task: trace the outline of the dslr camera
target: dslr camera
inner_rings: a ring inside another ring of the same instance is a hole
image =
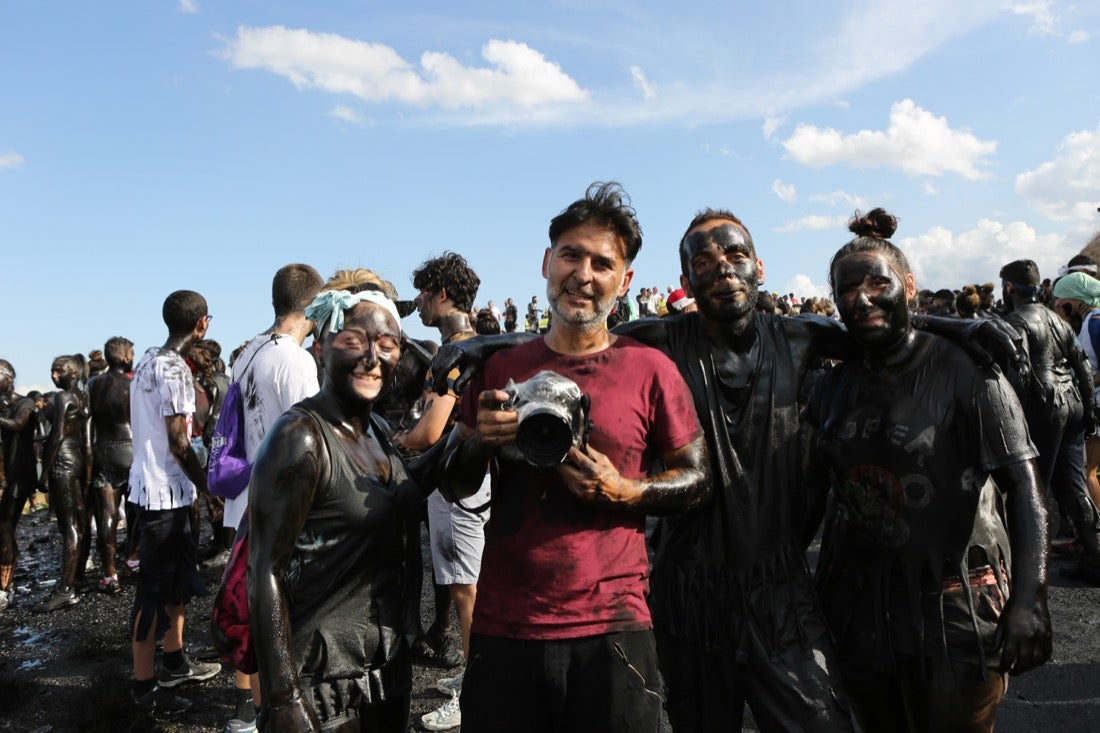
[[[518,384],[510,379],[504,389],[510,396],[500,409],[518,411],[518,429],[515,445],[502,449],[502,457],[513,460],[524,460],[536,467],[552,467],[563,462],[571,446],[586,449],[590,427],[590,398],[571,380],[552,371],[545,370]]]

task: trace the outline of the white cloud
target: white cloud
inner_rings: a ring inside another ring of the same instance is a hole
[[[955,173],[971,180],[987,177],[988,173],[980,169],[985,157],[996,151],[997,141],[982,141],[968,131],[951,129],[945,117],[937,117],[907,99],[892,105],[888,130],[884,131],[863,130],[847,135],[830,128],[823,129],[801,123],[783,145],[790,157],[807,166],[818,168],[843,162],[858,168],[885,166],[897,168],[912,176],[938,176],[947,173]]]
[[[956,288],[969,283],[996,282],[998,272],[1003,265],[1016,259],[1027,258],[1035,260],[1044,277],[1056,275],[1057,268],[1079,250],[1081,244],[1059,234],[1040,234],[1026,222],[1014,221],[1006,224],[991,219],[980,219],[974,228],[956,234],[946,228],[937,226],[920,235],[892,240],[906,253],[918,283],[918,287],[923,289]]]
[[[397,102],[422,108],[437,107],[447,110],[501,108],[528,110],[545,104],[584,102],[590,95],[555,64],[527,45],[511,40],[489,40],[480,51],[489,67],[465,66],[447,53],[427,51],[421,55],[418,66],[405,60],[392,47],[331,34],[274,26],[256,28],[240,26],[236,38],[228,41],[223,56],[237,69],[263,69],[289,79],[299,89],[321,89],[331,93],[350,94],[366,102]]]
[[[0,170],[9,169],[21,168],[25,161],[24,157],[18,153],[12,152],[5,153],[0,153]]]
[[[776,179],[773,183],[771,189],[774,194],[784,202],[793,202],[797,200],[796,188],[794,184],[784,184],[780,179]]]
[[[190,14],[196,14],[198,11],[196,0],[179,0],[179,7],[182,12]]]
[[[801,298],[814,297],[823,298],[831,298],[831,290],[828,284],[820,283],[815,283],[809,276],[799,273],[785,283],[782,293],[793,293]]]
[[[1097,216],[1096,210],[1100,203],[1100,126],[1094,131],[1083,130],[1068,134],[1059,146],[1059,155],[1052,160],[1043,163],[1034,170],[1026,171],[1017,176],[1015,187],[1017,193],[1025,198],[1031,206],[1049,218],[1062,221],[1075,220],[1086,226],[1094,224]]]
[[[1008,8],[1013,14],[1025,16],[1031,19],[1032,25],[1031,30],[1044,35],[1050,35],[1054,34],[1058,20],[1052,9],[1053,0],[1029,0],[1025,2],[1017,2],[1009,3]]]
[[[630,72],[634,85],[642,92],[643,96],[646,100],[653,100],[656,96],[656,89],[654,85],[648,81],[641,67],[637,66],[631,66]]]
[[[939,189],[930,181],[925,181],[923,185],[923,190],[926,195],[931,196],[935,196],[939,194]]]
[[[349,123],[357,124],[361,122],[361,116],[356,111],[345,105],[337,104],[330,112],[330,116]]]
[[[1088,32],[1080,30],[1071,32],[1066,41],[1070,44],[1077,44],[1089,40],[1091,36]]]
[[[778,233],[793,233],[805,231],[814,231],[835,228],[843,229],[848,220],[848,216],[827,216],[814,214],[805,216],[777,227],[773,230]]]
[[[843,205],[847,208],[864,210],[870,207],[866,198],[839,190],[825,194],[813,194],[808,197],[809,201],[825,203],[831,206]]]
[[[780,127],[786,123],[787,118],[784,116],[777,117],[769,116],[764,119],[762,127],[763,136],[767,140],[771,140]]]

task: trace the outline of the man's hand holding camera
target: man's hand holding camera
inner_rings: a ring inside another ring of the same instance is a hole
[[[574,446],[570,448],[563,462],[556,467],[567,488],[581,500],[594,503],[629,503],[633,483],[625,480],[606,455],[589,446],[582,448]],[[513,395],[501,390],[487,390],[480,393],[479,398],[475,439],[482,449],[493,452],[515,444],[519,426],[519,414],[517,410],[501,406],[508,404]]]
[[[514,444],[519,422],[517,410],[511,409],[502,409],[502,405],[508,404],[510,394],[501,390],[487,390],[480,393],[479,398],[475,438],[480,446],[494,451],[503,447]]]

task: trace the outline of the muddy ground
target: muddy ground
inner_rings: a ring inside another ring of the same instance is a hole
[[[52,614],[35,615],[29,609],[46,596],[57,577],[59,539],[47,511],[25,515],[18,531],[22,556],[15,584],[17,589],[15,606],[0,621],[0,731],[25,733],[112,732],[196,733],[220,731],[232,712],[232,674],[227,666],[219,676],[201,685],[180,688],[180,693],[195,704],[190,711],[174,718],[158,720],[135,711],[129,702],[130,648],[127,636],[127,621],[135,587],[125,579],[123,593],[109,597],[95,592],[85,594],[80,604]],[[1055,632],[1053,659],[1045,666],[1012,681],[998,715],[997,730],[1012,733],[1073,733],[1100,732],[1100,590],[1060,578],[1056,571],[1062,560],[1057,561],[1049,595]],[[432,687],[436,678],[450,673],[420,665],[415,670],[410,730],[418,730],[419,717],[445,701]],[[191,605],[184,639],[192,656],[207,659],[213,656],[207,625],[211,598],[200,598]],[[218,582],[220,569],[204,570],[212,584]],[[88,577],[98,577],[98,571],[89,571]],[[524,730],[517,720],[516,731]]]

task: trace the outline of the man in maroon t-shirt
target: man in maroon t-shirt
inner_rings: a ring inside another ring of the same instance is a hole
[[[649,575],[643,532],[645,515],[680,511],[703,502],[710,492],[706,453],[691,396],[672,361],[658,351],[606,331],[606,318],[634,275],[630,266],[642,243],[633,210],[618,184],[596,184],[551,222],[542,268],[553,318],[545,336],[492,356],[470,385],[447,449],[441,488],[461,498],[475,492],[492,463],[493,516],[488,525],[467,669],[461,696],[462,728],[468,733],[512,730],[517,724],[540,731],[618,731],[657,730],[661,702],[651,621],[646,602]],[[591,430],[586,447],[572,447],[560,466],[540,469],[500,451],[516,443],[518,412],[500,407],[510,396],[502,390],[510,378],[520,383],[546,369],[573,380],[591,398]]]

